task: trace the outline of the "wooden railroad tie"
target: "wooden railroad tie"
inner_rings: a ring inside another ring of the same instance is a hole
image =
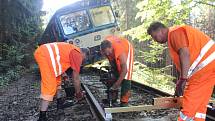
[[[175,97],[177,98],[171,97],[163,97],[159,98],[154,98],[154,102],[153,105],[140,105],[136,106],[122,107],[107,108],[103,109],[105,110],[105,113],[112,113],[127,112],[144,111],[148,111],[152,110],[161,109],[178,108],[180,108],[182,104],[182,97]],[[215,104],[215,100],[210,100],[209,103],[211,103]]]

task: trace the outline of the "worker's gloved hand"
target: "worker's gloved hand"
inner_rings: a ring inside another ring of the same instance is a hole
[[[175,96],[179,96],[177,97],[182,96],[183,96],[184,88],[185,88],[187,79],[183,78],[179,78],[181,79],[177,80],[176,87]]]
[[[68,76],[64,76],[62,77],[64,81],[68,81],[69,79],[69,77]]]
[[[78,102],[84,99],[85,95],[85,92],[83,91],[79,91],[81,92],[75,93],[75,98]]]
[[[114,84],[115,82],[115,80],[107,80],[105,81],[108,86],[110,86]]]

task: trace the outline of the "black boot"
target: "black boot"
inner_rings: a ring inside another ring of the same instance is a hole
[[[63,98],[58,98],[57,101],[57,110],[58,110],[70,107],[74,105],[73,101],[70,102],[70,101]]]
[[[58,98],[57,101],[57,110],[62,109],[65,107],[63,106],[65,101],[63,98],[62,98]]]
[[[40,111],[40,115],[38,120],[36,121],[47,121],[46,112],[47,111]]]

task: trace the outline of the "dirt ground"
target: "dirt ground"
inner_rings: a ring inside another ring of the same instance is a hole
[[[36,121],[38,118],[39,112],[38,108],[39,104],[40,84],[40,79],[39,77],[34,75],[35,74],[26,74],[20,79],[16,81],[13,81],[9,86],[0,88],[0,121]],[[89,107],[86,102],[82,102],[81,104],[77,104],[71,107],[58,111],[56,109],[56,101],[55,101],[50,105],[49,109],[48,114],[49,121],[92,121],[92,116],[90,112]]]

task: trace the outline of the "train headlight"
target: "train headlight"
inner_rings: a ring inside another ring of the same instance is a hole
[[[73,44],[73,41],[69,41],[70,44]]]
[[[112,30],[111,28],[111,33],[115,33],[116,30],[113,28]]]
[[[117,27],[116,30],[119,31],[120,31],[120,27]]]
[[[98,41],[101,40],[101,35],[98,35],[94,36],[94,41]]]
[[[80,39],[75,39],[75,43],[78,44],[80,43]]]

